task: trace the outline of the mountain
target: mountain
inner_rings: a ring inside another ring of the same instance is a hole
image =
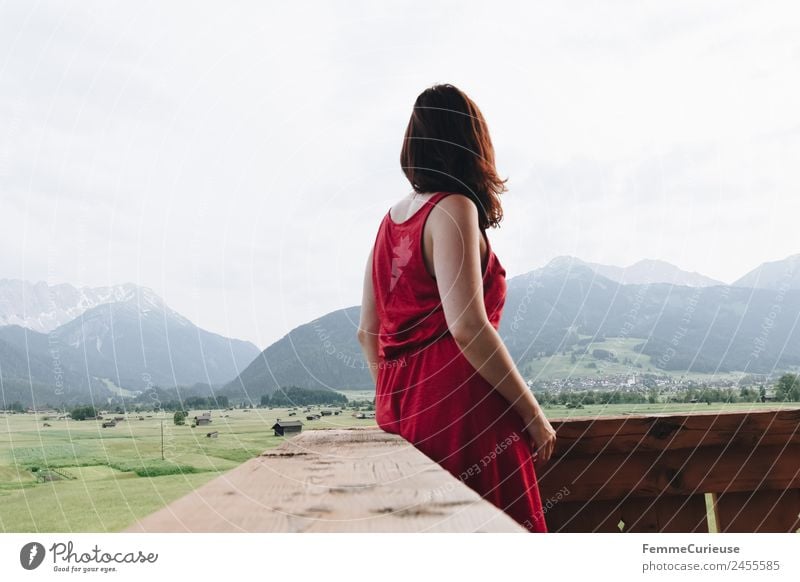
[[[198,383],[220,384],[236,377],[259,353],[258,348],[249,342],[224,337],[199,328],[187,319],[165,305],[162,299],[147,289],[139,289],[130,300],[100,305],[89,310],[78,318],[56,329],[53,333],[62,344],[78,351],[88,364],[92,375],[108,379],[125,388],[142,390],[153,384],[166,386],[187,385]]]
[[[224,337],[199,328],[169,307],[153,291],[143,288],[134,288],[131,295],[123,301],[101,304],[87,310],[78,317],[45,334],[18,326],[0,326],[0,377],[5,392],[7,386],[15,386],[15,398],[28,403],[35,399],[44,402],[85,402],[92,398],[105,399],[109,396],[123,394],[130,395],[157,387],[189,386],[199,384],[221,385],[236,377],[259,353],[258,347],[248,342]]]
[[[94,391],[107,392],[104,385],[100,380],[86,379],[76,372],[63,366],[56,352],[52,355],[41,349],[42,342],[47,343],[46,336],[17,326],[0,328],[0,408],[4,408],[16,401],[28,404],[86,401],[85,395]],[[29,334],[36,337],[30,337],[32,346],[26,346],[25,339]]]
[[[724,284],[724,283],[696,272],[685,271],[670,263],[661,260],[643,259],[627,267],[622,267],[592,263],[584,263],[596,273],[616,282],[624,284],[651,284],[664,283],[692,287],[705,287]],[[579,260],[570,257],[568,259]]]
[[[550,266],[509,280],[507,300],[500,332],[517,364],[522,367],[541,351],[547,354],[574,348],[581,337],[636,339],[636,351],[648,357],[650,367],[666,370],[702,372],[748,371],[754,373],[768,373],[800,364],[800,330],[793,324],[800,315],[800,291],[785,293],[780,317],[774,317],[775,293],[766,290],[739,288],[723,285],[707,287],[689,287],[663,283],[643,285],[621,284],[584,269],[565,270],[563,264]]]
[[[782,260],[763,263],[736,281],[732,285],[736,287],[767,289],[778,291],[795,290],[800,289],[800,254],[794,254]]]
[[[722,285],[692,287],[673,283],[623,284],[597,273],[592,265],[570,257],[558,257],[543,268],[509,279],[507,297],[499,331],[518,367],[522,369],[540,356],[577,350],[590,339],[619,338],[628,341],[647,367],[657,370],[704,372],[710,373],[734,371],[765,373],[800,365],[800,327],[793,324],[800,316],[800,290],[788,290],[782,298],[780,317],[774,317],[775,292]],[[224,387],[222,392],[234,397],[246,395],[254,402],[280,385],[342,389],[369,389],[373,385],[356,339],[359,307],[338,310],[297,328],[264,351],[237,379]]]
[[[369,389],[374,386],[361,353],[361,349],[355,337],[360,311],[360,307],[351,307],[330,313],[307,324],[297,327],[262,352],[236,379],[225,386],[219,393],[258,404],[261,395],[271,393],[278,387],[292,385],[309,388],[332,388]]]
[[[98,305],[128,300],[134,296],[138,287],[132,283],[103,287],[77,287],[67,284],[48,285],[44,282],[31,282],[14,279],[0,279],[0,326],[9,325],[17,325],[41,332],[46,333],[74,319],[86,311]]]

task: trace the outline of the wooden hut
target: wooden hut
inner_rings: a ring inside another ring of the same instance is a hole
[[[300,433],[302,430],[303,423],[299,420],[283,421],[279,419],[271,428],[274,430],[275,436],[285,436]]]

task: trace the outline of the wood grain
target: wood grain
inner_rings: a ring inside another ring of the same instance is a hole
[[[549,466],[540,468],[539,483],[543,498],[550,497],[565,487],[570,491],[569,501],[619,500],[628,497],[655,497],[661,495],[689,495],[712,492],[742,492],[763,489],[783,490],[800,487],[800,445],[762,447],[751,449],[728,448],[720,446],[669,451],[663,453],[637,452],[601,455],[569,456],[550,460]]]
[[[717,505],[718,510],[720,531],[746,533],[757,532],[785,533],[798,531],[800,527],[800,488],[782,491],[758,491],[747,493],[726,493],[718,496]]]
[[[655,452],[713,446],[727,446],[731,448],[751,448],[765,446],[781,446],[789,444],[800,444],[800,409],[762,409],[752,412],[743,411],[683,414],[657,414],[604,417],[584,417],[550,421],[558,435],[554,456],[620,453],[628,453],[632,451]]]
[[[521,526],[398,436],[375,429],[311,430],[289,439],[278,447],[244,463],[167,506],[137,521],[125,532],[526,532]]]
[[[553,532],[568,533],[601,532],[605,533],[636,532],[644,533],[669,532],[695,532],[708,533],[708,527],[704,494],[699,494],[685,497],[629,498],[620,501],[564,502],[556,505],[545,514],[549,530]]]

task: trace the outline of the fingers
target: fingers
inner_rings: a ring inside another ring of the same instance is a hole
[[[553,436],[545,441],[539,446],[532,440],[531,442],[533,450],[532,455],[534,462],[546,463],[551,457],[555,447],[555,436]]]
[[[543,458],[543,462],[547,462],[551,458],[554,448],[555,442],[555,438],[551,438],[548,442],[546,446],[546,450],[545,454]]]

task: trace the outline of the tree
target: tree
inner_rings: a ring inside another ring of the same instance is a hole
[[[346,405],[348,400],[344,395],[329,389],[311,389],[292,386],[280,388],[273,393],[268,401],[269,405],[273,407],[303,406],[310,405],[338,405],[342,406]],[[266,402],[262,396],[262,404]]]
[[[800,401],[800,377],[796,374],[786,373],[780,377],[776,385],[776,395],[779,400],[786,401]]]
[[[85,420],[86,418],[97,417],[97,412],[94,406],[88,405],[90,406],[83,406],[75,408],[71,411],[70,415],[73,420]]]
[[[174,425],[185,425],[185,420],[188,416],[188,412],[179,410],[174,413]]]

